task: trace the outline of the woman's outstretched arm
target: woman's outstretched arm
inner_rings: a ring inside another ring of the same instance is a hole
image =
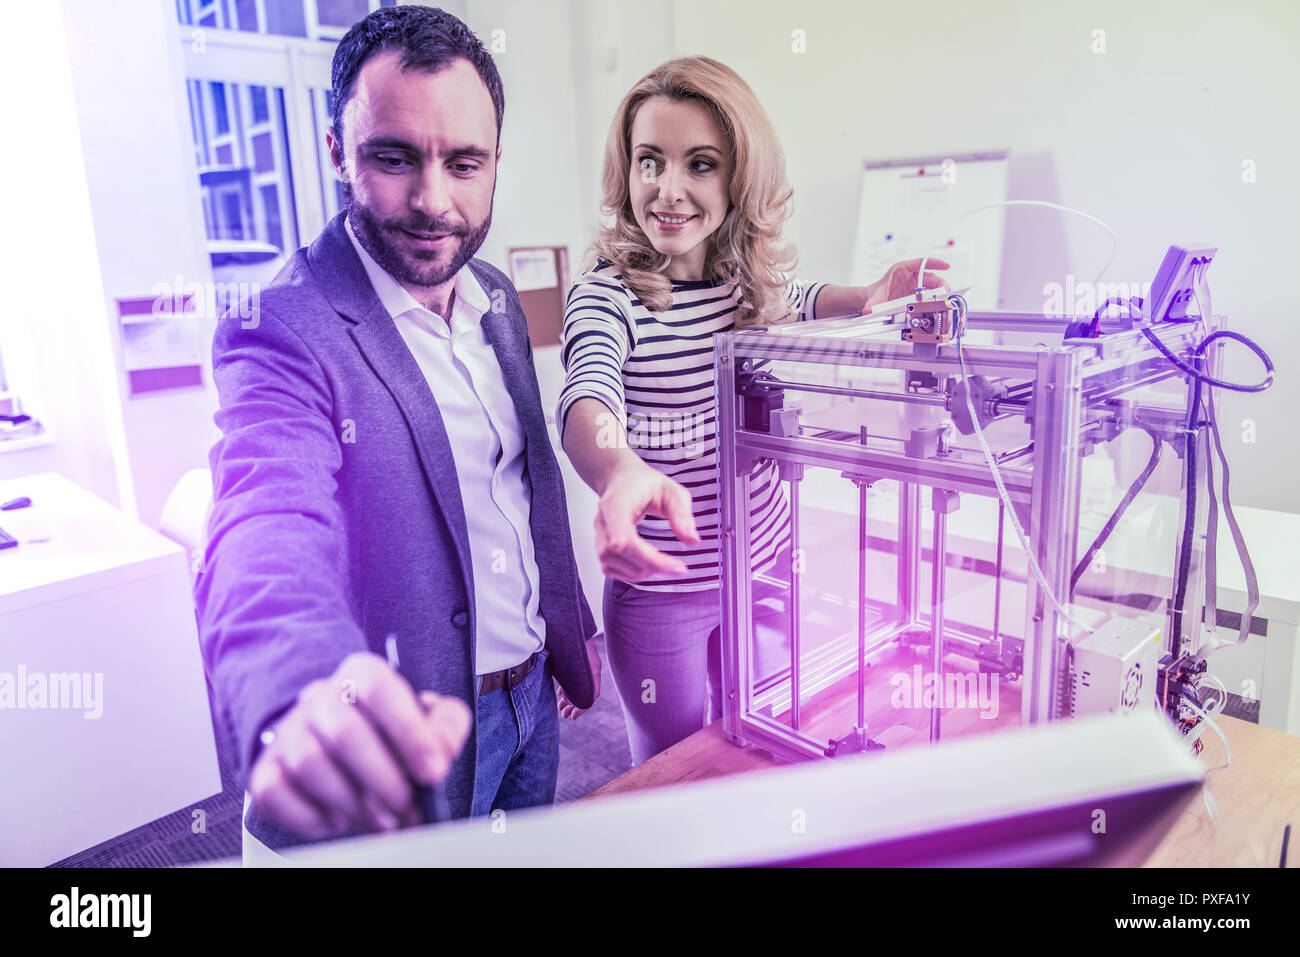
[[[599,496],[596,523],[596,547],[605,575],[632,583],[661,575],[682,577],[688,570],[684,563],[655,549],[637,533],[637,525],[646,514],[666,518],[680,541],[699,545],[689,490],[644,462],[627,444],[622,422],[598,399],[583,396],[569,408],[561,443],[579,475]]]
[[[881,279],[865,287],[843,286],[828,284],[821,287],[814,303],[815,311],[813,318],[820,319],[866,313],[873,306],[905,296],[915,291],[917,272],[920,266],[920,258],[897,263],[890,267]],[[943,278],[929,270],[946,270],[950,265],[946,262],[933,258],[927,260],[925,288],[949,288]]]
[[[647,513],[667,519],[680,541],[699,545],[689,490],[646,463],[628,443],[622,368],[636,344],[636,328],[629,315],[630,304],[620,300],[617,288],[607,281],[578,281],[569,294],[563,328],[561,356],[567,373],[557,412],[562,447],[580,476],[600,497],[595,525],[597,550],[605,575],[632,583],[658,576],[684,577],[688,570],[684,562],[660,552],[639,535],[636,527]]]

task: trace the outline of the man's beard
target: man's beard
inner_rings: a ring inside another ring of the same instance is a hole
[[[485,221],[475,226],[443,218],[429,217],[414,212],[404,219],[381,220],[366,206],[357,200],[351,184],[345,181],[343,187],[346,213],[360,244],[385,271],[404,286],[436,287],[450,280],[472,258],[482,245],[490,228],[492,215],[491,204]],[[403,250],[398,234],[403,229],[426,234],[454,233],[457,241],[450,261],[445,263],[438,261],[444,250]]]

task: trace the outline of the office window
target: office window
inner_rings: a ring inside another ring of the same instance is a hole
[[[270,244],[284,250],[283,231],[281,225],[279,192],[276,186],[272,184],[260,187],[262,206],[262,213],[265,219],[267,240]]]
[[[210,99],[212,104],[213,127],[215,135],[221,136],[229,133],[229,127],[228,108],[225,83],[208,83]]]
[[[315,89],[311,91],[313,111],[313,129],[317,142],[322,144],[317,171],[324,217],[327,221],[340,211],[344,204],[343,187],[333,166],[326,143],[326,133],[331,124],[333,104],[331,90],[323,89]]]
[[[395,0],[174,0],[177,19],[176,39],[184,57],[188,104],[206,235],[216,280],[267,283],[285,257],[312,237],[343,207],[342,187],[330,161],[325,138],[330,116],[330,68],[335,45],[353,23],[375,9],[394,5]]]
[[[269,122],[269,111],[266,86],[250,86],[249,90],[252,106],[252,118],[254,123]]]
[[[284,90],[272,87],[190,80],[187,85],[208,240],[259,242],[269,244],[282,253],[293,250],[299,244],[288,141],[286,135]]]
[[[245,223],[251,219],[251,208],[245,203],[242,191],[237,188],[215,189],[214,194],[218,201],[219,214],[209,230],[209,239],[231,239],[235,240],[252,239],[252,235],[245,235]]]
[[[338,41],[349,27],[374,9],[396,5],[396,0],[176,0],[178,22],[185,25],[307,39]]]
[[[346,32],[350,25],[363,17],[369,12],[367,0],[316,0],[317,16],[317,23],[322,30],[339,30]],[[393,4],[379,4],[383,6]]]

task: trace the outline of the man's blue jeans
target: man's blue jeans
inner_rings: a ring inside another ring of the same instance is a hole
[[[554,803],[559,756],[558,711],[548,650],[542,649],[538,663],[515,689],[502,688],[481,696],[477,695],[480,679],[475,681],[477,756],[471,816],[488,814],[495,809],[509,810]]]

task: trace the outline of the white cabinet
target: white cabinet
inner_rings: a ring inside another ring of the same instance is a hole
[[[0,866],[43,866],[220,792],[221,784],[191,595],[187,555],[179,547],[54,472],[0,482],[0,501],[29,495],[32,507],[0,513],[0,525],[22,544],[0,551],[0,804]]]

